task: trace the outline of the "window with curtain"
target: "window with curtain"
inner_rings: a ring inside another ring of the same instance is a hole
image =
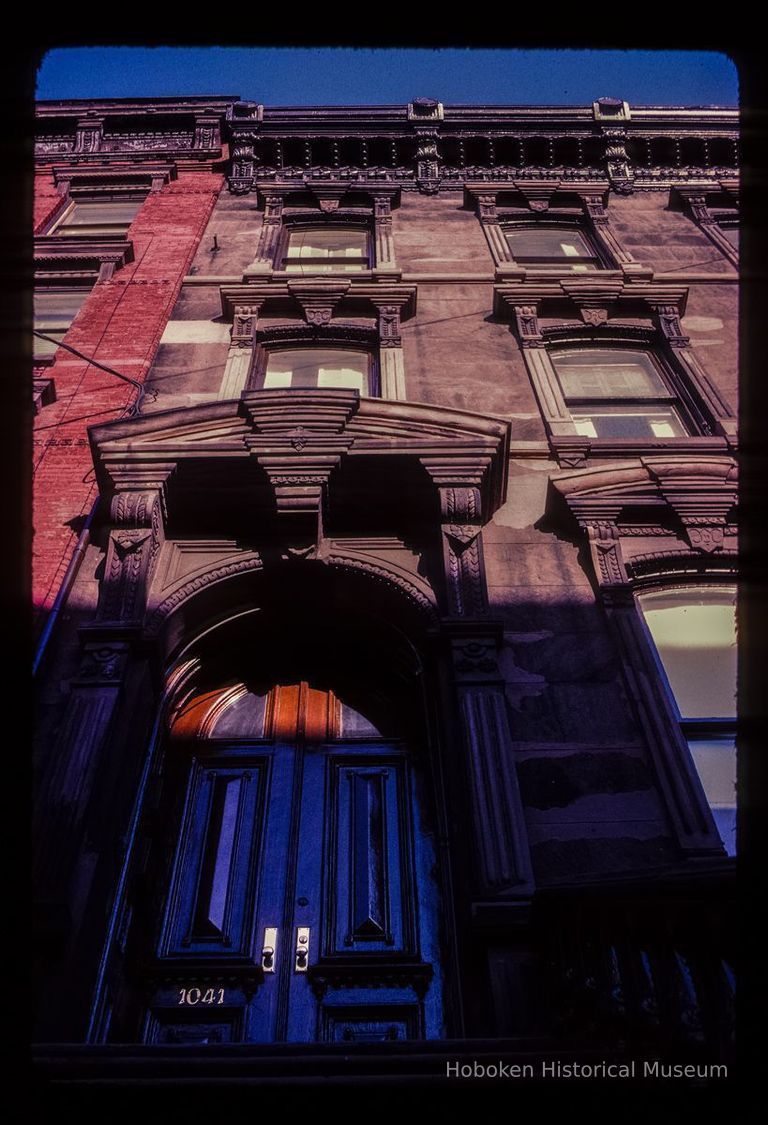
[[[697,771],[727,853],[736,855],[736,758],[735,743],[737,654],[735,609],[736,587],[724,586],[673,587],[637,594],[637,602],[656,648]]]
[[[536,226],[509,228],[504,232],[514,261],[530,269],[563,268],[572,272],[590,272],[604,268],[603,262],[584,234],[574,227],[568,226]]]
[[[356,272],[370,268],[370,240],[366,230],[337,225],[319,228],[299,227],[287,230],[283,254],[279,267],[289,273],[310,274],[338,272],[343,273]]]
[[[335,347],[308,347],[269,350],[260,383],[261,389],[300,388],[340,388],[357,390],[361,395],[368,396],[374,393],[374,368],[371,354],[367,351]]]
[[[552,351],[552,362],[578,434],[595,438],[671,438],[686,435],[689,431],[669,374],[648,350],[615,348],[575,348]]]

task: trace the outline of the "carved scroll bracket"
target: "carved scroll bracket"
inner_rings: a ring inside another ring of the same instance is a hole
[[[379,347],[384,348],[402,348],[402,343],[400,319],[403,305],[407,303],[407,298],[397,303],[389,301],[379,301],[374,298],[372,302],[378,311]]]
[[[255,144],[263,117],[263,106],[250,102],[237,102],[227,109],[227,125],[231,141],[230,148],[230,166],[227,178],[230,190],[235,194],[245,194],[255,188],[257,159],[255,153]]]
[[[444,118],[443,104],[431,98],[417,98],[407,106],[408,120],[413,123],[417,145],[415,177],[418,190],[423,194],[438,194],[440,185],[438,144],[439,124]]]
[[[392,230],[392,218],[391,213],[392,193],[382,194],[373,195],[374,209],[374,222],[376,249],[375,261],[377,269],[395,268],[395,251]]]
[[[649,301],[656,315],[661,331],[672,347],[679,348],[688,347],[690,343],[689,337],[684,334],[680,320],[682,313],[679,303],[660,303]]]
[[[594,570],[600,587],[624,586],[629,582],[622,554],[619,531],[614,519],[618,514],[617,508],[614,518],[579,519],[579,525],[587,535]]]
[[[91,115],[87,115],[77,121],[74,152],[79,153],[97,153],[101,148],[103,138],[104,118]]]
[[[110,507],[111,528],[97,612],[97,621],[101,626],[106,622],[127,625],[138,624],[146,607],[147,593],[157,556],[164,538],[165,513],[162,490],[118,491],[112,499]]]
[[[252,348],[254,336],[257,326],[259,313],[263,305],[263,300],[255,303],[243,304],[236,304],[234,310],[231,346],[241,348]]]
[[[605,141],[605,158],[608,176],[612,188],[620,194],[631,194],[634,190],[634,177],[626,151],[627,133],[626,127],[604,127],[602,129],[602,134]]]
[[[545,348],[545,343],[539,323],[539,306],[537,302],[527,304],[514,304],[513,309],[518,337],[522,348]]]
[[[480,491],[476,487],[441,487],[440,492],[443,560],[449,615],[460,617],[483,617],[487,612],[488,607],[482,548],[482,523]]]
[[[220,148],[220,135],[219,116],[215,114],[201,113],[195,116],[193,148],[197,150],[214,150]]]

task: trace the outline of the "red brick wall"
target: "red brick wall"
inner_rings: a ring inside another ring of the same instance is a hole
[[[223,176],[191,171],[147,198],[130,228],[129,235],[134,247],[135,261],[117,272],[111,281],[97,283],[66,334],[65,343],[142,383],[145,379],[181,285],[223,183]],[[136,400],[136,389],[60,348],[53,365],[46,371],[55,379],[56,403],[44,408],[36,418],[35,430],[33,576],[33,595],[38,626],[52,606],[78,537],[83,518],[89,511],[96,495],[86,427],[118,418],[128,403]],[[34,214],[47,216],[52,212],[48,181],[42,177],[41,195]]]
[[[38,171],[35,176],[35,192],[33,218],[34,226],[34,234],[38,234],[63,204],[63,196],[59,193],[54,184],[52,172],[47,169],[43,171]]]

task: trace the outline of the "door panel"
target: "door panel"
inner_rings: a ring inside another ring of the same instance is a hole
[[[150,998],[144,1026],[147,1042],[250,1042],[369,1041],[440,1036],[441,1018],[435,857],[415,796],[411,763],[403,746],[379,740],[368,742],[200,744],[191,762],[188,795],[161,935],[146,983]]]

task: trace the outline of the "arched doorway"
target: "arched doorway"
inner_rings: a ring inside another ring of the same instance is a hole
[[[284,603],[258,615],[256,623],[215,630],[176,673],[145,877],[126,949],[129,986],[113,1024],[113,1034],[149,1043],[342,1042],[437,1038],[443,1034],[439,875],[429,763],[406,686],[413,673],[380,636],[362,652],[350,638],[362,629],[337,611],[333,639],[324,628],[307,629],[306,606],[294,606],[293,618]],[[303,635],[295,632],[299,614],[305,625]]]

